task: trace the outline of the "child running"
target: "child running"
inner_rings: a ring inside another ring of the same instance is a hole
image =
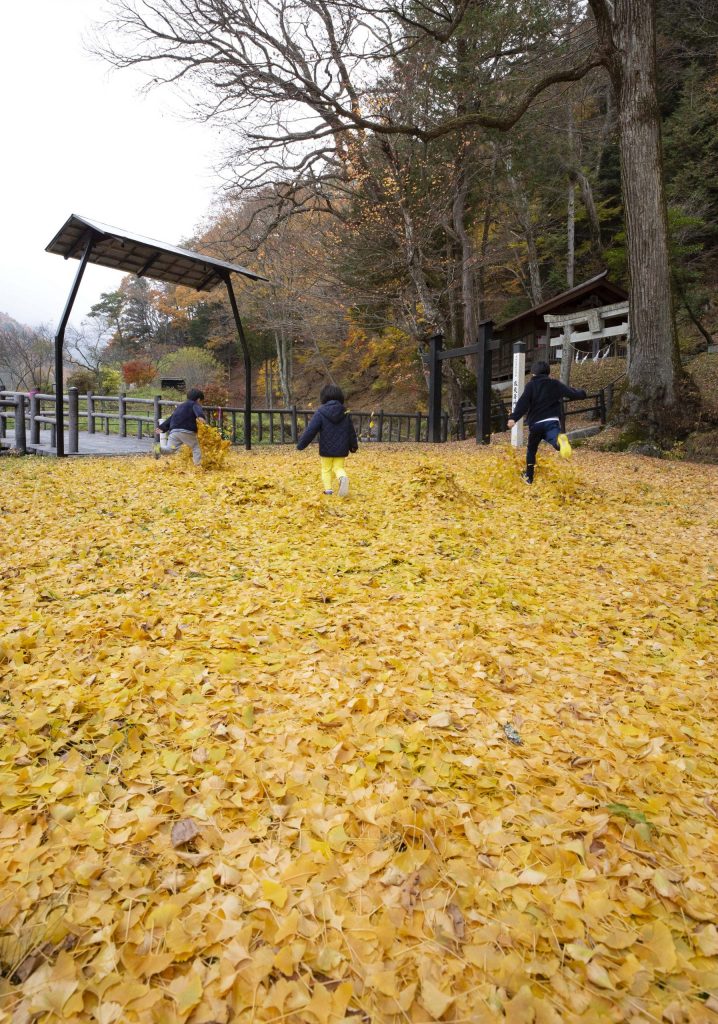
[[[521,478],[528,484],[533,484],[537,449],[543,439],[558,451],[564,459],[570,457],[572,450],[566,434],[561,432],[561,400],[565,398],[574,400],[586,398],[587,394],[584,389],[574,389],[551,377],[549,364],[544,361],[536,361],[531,368],[532,377],[519,399],[507,423],[510,429],[525,415],[528,423],[529,433],[526,456],[526,469]]]
[[[349,453],[358,451],[357,436],[351,419],[344,407],[344,395],[340,388],[335,385],[325,385],[320,392],[320,404],[297,443],[298,450],[304,450],[319,433],[319,452],[321,459],[321,472],[325,495],[333,495],[333,476],[337,477],[339,484],[338,495],[345,498],[349,492],[349,482],[344,466],[344,462]]]

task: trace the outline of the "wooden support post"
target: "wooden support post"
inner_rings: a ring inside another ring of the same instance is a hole
[[[40,441],[40,430],[41,426],[37,419],[40,414],[40,400],[37,394],[30,395],[30,443],[33,445],[39,445]]]
[[[15,395],[15,412],[14,416],[15,422],[15,449],[22,454],[26,454],[27,450],[25,416],[25,396],[19,393]]]
[[[573,353],[573,348],[571,343],[572,327],[571,323],[565,323],[563,329],[562,354],[560,368],[560,381],[566,385],[569,385],[570,378],[571,364]]]
[[[422,416],[419,412],[416,416],[415,429],[415,440],[418,444],[421,440]]]
[[[435,443],[441,442],[442,375],[442,368],[439,354],[443,346],[443,334],[435,334],[429,340],[429,440]]]
[[[489,444],[491,439],[491,389],[493,321],[488,320],[480,322],[479,329],[479,348],[476,361],[476,416],[475,433],[476,443]]]
[[[244,441],[245,447],[248,451],[251,447],[251,418],[252,402],[251,398],[252,390],[251,358],[239,313],[229,271],[227,271],[224,279],[227,290],[240,344],[243,354],[245,377]]]
[[[79,450],[79,395],[77,386],[68,388],[68,454],[77,454]]]
[[[291,440],[293,444],[297,443],[298,436],[297,427],[297,410],[296,405],[293,405],[291,409]]]
[[[614,383],[610,382],[604,389],[604,404],[605,414],[607,418],[611,414],[614,397]]]
[[[119,423],[118,432],[120,437],[126,437],[126,393],[121,393],[118,398],[118,413]]]
[[[94,397],[93,393],[88,391],[86,398],[87,402],[87,425],[89,434],[95,434]]]
[[[524,389],[526,352],[526,342],[516,342],[513,347],[513,370],[512,393],[512,411]],[[523,418],[511,429],[511,443],[513,447],[523,447]]]
[[[489,347],[490,339],[487,339],[487,345],[485,356],[483,379],[484,394],[481,435],[481,440],[483,444],[490,444],[491,440],[492,426],[492,371],[493,353]]]
[[[95,234],[89,227],[83,238],[84,251],[55,336],[54,347],[54,372],[55,408],[55,419],[59,432],[56,436],[57,445],[53,444],[56,449],[56,457],[64,457],[64,427],[63,382],[63,349],[65,332],[77,293],[92,250]]]
[[[270,445],[274,445],[274,427],[273,410],[269,410],[269,439]]]

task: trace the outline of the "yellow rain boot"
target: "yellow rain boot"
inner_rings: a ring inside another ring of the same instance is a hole
[[[570,443],[566,434],[563,433],[558,435],[557,441],[559,446],[559,451],[562,458],[571,458],[572,450]]]

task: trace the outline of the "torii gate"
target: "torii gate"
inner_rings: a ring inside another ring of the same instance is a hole
[[[90,263],[119,270],[139,277],[150,276],[155,280],[187,286],[202,291],[221,283],[226,286],[244,359],[245,379],[245,400],[244,423],[245,447],[251,448],[251,360],[231,281],[231,274],[236,273],[253,280],[268,281],[263,277],[243,267],[218,260],[194,251],[166,244],[73,214],[45,249],[49,252],[81,260],[55,338],[55,391],[56,453],[59,458],[64,456],[63,349],[65,331],[86,266]]]
[[[601,343],[606,339],[624,336],[630,341],[629,303],[626,301],[593,308],[573,313],[560,315],[544,314],[544,320],[549,327],[559,327],[563,329],[562,334],[550,340],[551,347],[561,347],[561,364],[560,377],[563,383],[569,383],[573,344],[586,341],[592,342],[592,355],[597,356],[601,348]],[[586,324],[586,329],[576,331],[575,327]],[[612,321],[610,325],[605,324],[607,320]]]

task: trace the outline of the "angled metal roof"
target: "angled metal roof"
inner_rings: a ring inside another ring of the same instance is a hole
[[[574,301],[596,289],[605,293],[606,297],[612,301],[623,301],[628,298],[628,293],[620,286],[608,280],[608,271],[605,270],[599,274],[577,285],[573,288],[563,292],[511,318],[494,329],[498,331],[503,331],[507,328],[526,318],[541,316],[566,303]]]
[[[266,281],[267,279],[241,266],[221,261],[194,251],[170,245],[77,215],[73,213],[46,248],[47,252],[62,255],[65,259],[82,257],[88,232],[92,232],[94,239],[88,262],[135,275],[203,290],[224,282],[230,272],[255,280]]]

